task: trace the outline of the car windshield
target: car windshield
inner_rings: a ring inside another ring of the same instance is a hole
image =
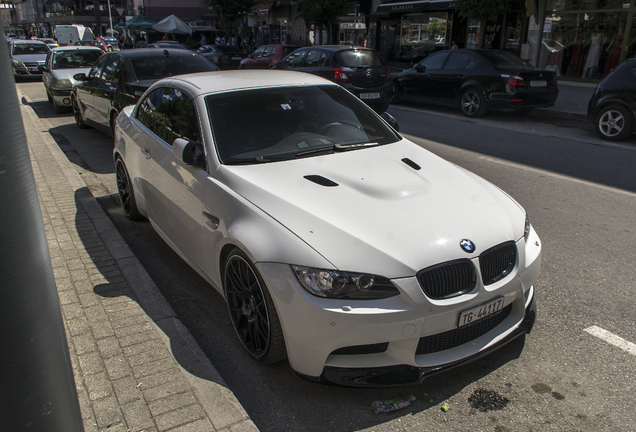
[[[352,94],[340,87],[328,86],[296,86],[237,91],[207,96],[206,103],[218,154],[223,164],[250,164],[272,162],[357,149],[397,142],[400,138],[376,114]],[[249,125],[244,123],[249,118]]]
[[[480,53],[480,54],[489,61],[497,68],[501,68],[505,69],[507,68],[532,67],[531,65],[522,59],[514,55],[507,52],[484,51]]]
[[[343,67],[355,68],[360,67],[373,67],[384,66],[384,63],[381,57],[377,52],[369,50],[358,50],[352,49],[350,50],[339,51],[335,56],[335,60],[337,64]]]
[[[216,67],[204,57],[198,54],[184,55],[171,55],[167,56],[161,52],[156,56],[147,56],[130,59],[135,75],[139,81],[151,79],[157,79],[162,77],[190,73],[210,71],[217,71]]]
[[[13,55],[21,55],[42,54],[47,54],[50,48],[46,44],[42,43],[43,44],[15,44],[13,48]]]
[[[89,68],[93,66],[97,60],[103,53],[101,50],[91,49],[83,49],[79,50],[56,51],[53,58],[53,69]]]

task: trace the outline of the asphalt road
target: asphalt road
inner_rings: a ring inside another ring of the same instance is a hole
[[[267,367],[251,360],[236,340],[223,300],[156,235],[148,222],[129,222],[118,207],[112,159],[112,138],[92,129],[80,130],[75,126],[71,113],[56,115],[48,102],[41,82],[26,82],[17,84],[42,121],[42,131],[49,130],[127,242],[261,431],[585,431],[621,431],[636,430],[635,351],[636,335],[636,279],[633,267],[636,260],[636,140],[618,146],[597,140],[589,123],[493,113],[480,120],[469,120],[453,110],[409,106],[392,106],[390,111],[399,122],[403,134],[425,148],[492,181],[520,202],[526,209],[543,242],[543,267],[536,289],[539,313],[533,333],[476,362],[434,377],[419,386],[388,389],[349,389],[312,384],[296,376],[286,362]],[[395,413],[375,415],[371,408],[372,401],[413,394],[418,397],[410,406]],[[585,331],[595,325],[623,339],[623,349]],[[444,402],[451,407],[445,414],[440,408]]]

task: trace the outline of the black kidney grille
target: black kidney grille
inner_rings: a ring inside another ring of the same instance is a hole
[[[418,272],[417,277],[421,287],[426,295],[430,298],[435,299],[441,299],[453,297],[469,292],[476,286],[476,270],[470,260],[466,259],[461,260],[453,261],[427,268]]]
[[[479,259],[482,278],[484,285],[489,285],[494,283],[511,273],[515,266],[517,257],[517,249],[514,242],[507,242],[494,247],[482,253]]]
[[[430,354],[450,349],[469,342],[485,334],[496,327],[507,318],[510,313],[512,308],[512,304],[510,304],[495,314],[471,324],[463,327],[437,334],[420,338],[416,352],[416,355]]]

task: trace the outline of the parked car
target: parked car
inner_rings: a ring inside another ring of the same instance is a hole
[[[114,157],[117,185],[124,213],[130,219],[148,218],[158,234],[226,299],[230,319],[242,346],[256,360],[268,364],[288,358],[293,371],[310,380],[353,386],[414,385],[428,375],[451,368],[492,351],[531,329],[535,318],[534,286],[540,271],[541,243],[522,207],[494,185],[420,147],[399,134],[355,96],[334,82],[309,74],[284,71],[223,71],[186,75],[177,80],[161,80],[152,85],[135,106],[126,107],[116,121]]]
[[[133,50],[114,51],[104,54],[92,68],[87,75],[83,73],[76,74],[73,78],[81,83],[74,86],[70,96],[76,125],[81,128],[92,126],[111,135],[115,124],[115,119],[124,107],[134,104],[149,86],[161,78],[195,72],[216,71],[217,67],[199,54],[177,49],[137,49]]]
[[[394,91],[390,71],[378,52],[374,49],[339,45],[325,45],[302,48],[298,49],[283,59],[276,65],[277,69],[300,71],[312,73],[335,82],[339,84],[357,96],[378,112],[385,112],[392,100]]]
[[[197,49],[196,51],[217,65],[222,70],[238,69],[241,61],[247,57],[246,54],[234,47],[227,45],[204,45]]]
[[[13,72],[15,78],[29,78],[34,77],[41,78],[42,72],[38,67],[44,65],[47,55],[50,50],[47,44],[41,41],[33,40],[21,40],[15,39],[10,41],[8,46]]]
[[[80,82],[73,77],[80,73],[87,74],[104,52],[100,48],[88,46],[67,46],[51,49],[47,55],[45,64],[40,67],[43,73],[42,79],[46,92],[48,100],[53,106],[56,113],[61,113],[67,108],[71,108],[71,91],[73,86]]]
[[[488,109],[526,112],[533,108],[553,106],[558,96],[557,78],[554,71],[538,69],[515,55],[503,51],[474,49],[458,49],[441,51],[430,55],[408,70],[394,74],[395,95],[394,102],[407,101],[429,103],[457,107],[468,117],[481,117]]]
[[[59,47],[59,44],[54,40],[56,39],[48,38],[38,38],[37,40],[41,41],[47,44],[51,49],[54,48]]]
[[[597,86],[595,91],[588,104],[588,117],[593,122],[595,130],[601,138],[612,141],[624,140],[632,135],[636,118],[636,59],[630,59],[619,66],[602,80]]]
[[[100,48],[106,51],[101,43],[96,40],[78,40],[72,45],[75,46],[91,46]]]
[[[182,44],[176,41],[159,41],[147,45],[147,48],[159,48],[166,49],[164,48],[176,49],[189,50],[191,49]]]
[[[295,45],[284,45],[277,44],[273,45],[261,45],[248,57],[241,61],[239,67],[241,69],[269,69],[274,67],[281,59],[300,47]]]
[[[103,49],[108,52],[115,50],[119,50],[120,49],[119,44],[117,38],[113,37],[101,37],[96,40],[101,44],[102,44],[102,49]]]

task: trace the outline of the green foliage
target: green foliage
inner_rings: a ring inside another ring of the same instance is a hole
[[[313,24],[319,26],[332,24],[337,21],[339,17],[346,14],[350,6],[357,4],[357,0],[292,0],[292,3],[297,6],[299,16],[309,25]]]
[[[461,18],[476,19],[482,22],[489,20],[495,20],[504,14],[509,11],[511,0],[456,0],[455,8]]]
[[[236,21],[243,18],[249,14],[255,5],[259,3],[257,0],[207,0],[207,3],[214,8],[215,13],[219,16],[222,26],[227,31],[231,29]]]

